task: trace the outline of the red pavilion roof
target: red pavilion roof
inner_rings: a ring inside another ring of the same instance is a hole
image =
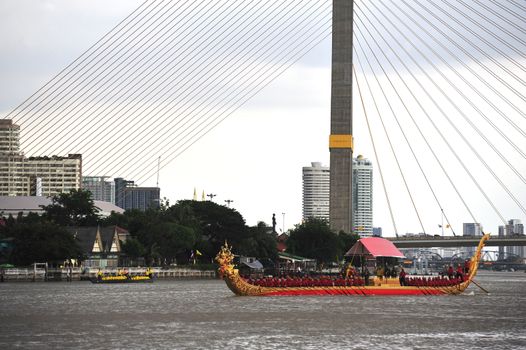
[[[383,238],[377,237],[368,237],[360,239],[355,245],[354,244],[351,248],[345,255],[347,256],[356,255],[371,255],[374,257],[392,257],[403,258],[405,257],[394,244],[390,241]]]

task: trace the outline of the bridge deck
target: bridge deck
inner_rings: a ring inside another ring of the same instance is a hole
[[[460,247],[477,246],[481,237],[451,236],[416,236],[414,237],[385,237],[389,240],[394,243],[396,247],[401,248],[440,247]],[[491,239],[486,242],[485,246],[526,246],[526,235],[521,236],[505,237],[491,237]]]

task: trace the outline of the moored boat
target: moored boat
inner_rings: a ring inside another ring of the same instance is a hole
[[[106,275],[99,271],[96,278],[92,278],[89,280],[93,283],[144,283],[153,282],[154,278],[153,272],[148,268],[144,275],[132,275],[125,273],[120,273],[116,275]]]
[[[217,255],[216,260],[219,264],[219,273],[233,293],[240,296],[288,296],[311,295],[355,295],[359,296],[380,295],[455,295],[463,293],[473,280],[476,275],[481,257],[481,253],[485,243],[489,238],[489,234],[485,234],[481,239],[475,253],[471,259],[469,272],[459,279],[442,279],[434,280],[423,278],[407,278],[406,282],[402,285],[399,278],[382,278],[376,277],[364,280],[356,279],[325,280],[305,283],[304,279],[291,282],[263,283],[243,278],[233,264],[234,255],[226,242]]]

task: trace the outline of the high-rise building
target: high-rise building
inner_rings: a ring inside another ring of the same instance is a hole
[[[478,237],[482,236],[482,227],[480,223],[463,223],[463,236]],[[464,250],[466,252],[467,256],[472,256],[476,250],[476,247],[465,247]]]
[[[23,153],[20,152],[19,143],[20,127],[12,122],[10,119],[0,119],[0,195],[7,195],[28,194],[30,185],[28,177],[22,177],[20,166],[24,158]]]
[[[505,227],[505,231],[503,226],[499,226],[499,236],[501,236],[501,232],[506,236],[513,236],[524,235],[524,226],[519,219],[511,219]],[[526,258],[526,251],[525,247],[519,246],[507,246],[504,251],[509,254],[513,254],[518,256],[522,258]],[[500,253],[500,248],[499,251]]]
[[[463,235],[466,236],[482,236],[482,228],[480,224],[481,223],[463,223]]]
[[[120,207],[126,210],[134,209],[143,210],[143,211],[149,208],[158,208],[160,205],[160,187],[136,187],[134,181],[126,180],[122,178],[115,178],[115,204]]]
[[[329,167],[324,167],[320,162],[312,162],[310,167],[302,167],[303,179],[303,220],[310,218],[315,218],[329,220],[329,208],[330,174]]]
[[[360,154],[357,158],[353,159],[353,179],[352,183],[353,187],[352,192],[353,198],[352,215],[354,232],[358,234],[362,237],[369,237],[373,235],[373,169],[372,162]]]
[[[371,161],[360,155],[353,160],[353,177],[352,186],[353,200],[352,213],[353,231],[363,237],[368,237],[373,236],[373,167]],[[312,217],[326,219],[330,219],[329,209],[330,195],[330,168],[324,167],[319,163],[313,162],[311,167],[303,167],[303,220]]]
[[[98,200],[107,202],[115,204],[115,182],[110,180],[110,181],[106,180],[110,177],[104,176],[84,176],[82,179],[82,188],[91,192],[93,200]]]
[[[82,156],[79,154],[71,154],[66,157],[53,156],[33,157],[25,157],[19,146],[20,127],[12,122],[10,119],[0,120],[0,195],[9,196],[26,196],[30,195],[53,196],[59,193],[81,188],[82,166]]]

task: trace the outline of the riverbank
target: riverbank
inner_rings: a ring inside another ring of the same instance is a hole
[[[96,277],[99,270],[98,268],[50,268],[46,269],[40,268],[7,268],[0,271],[0,282],[46,282],[75,281],[88,280]],[[162,279],[214,279],[218,277],[215,270],[200,270],[184,268],[174,268],[168,269],[152,268],[155,278]],[[129,274],[134,275],[145,275],[146,268],[132,268],[126,268]],[[103,274],[112,275],[117,274],[118,270],[123,268],[102,269]]]

